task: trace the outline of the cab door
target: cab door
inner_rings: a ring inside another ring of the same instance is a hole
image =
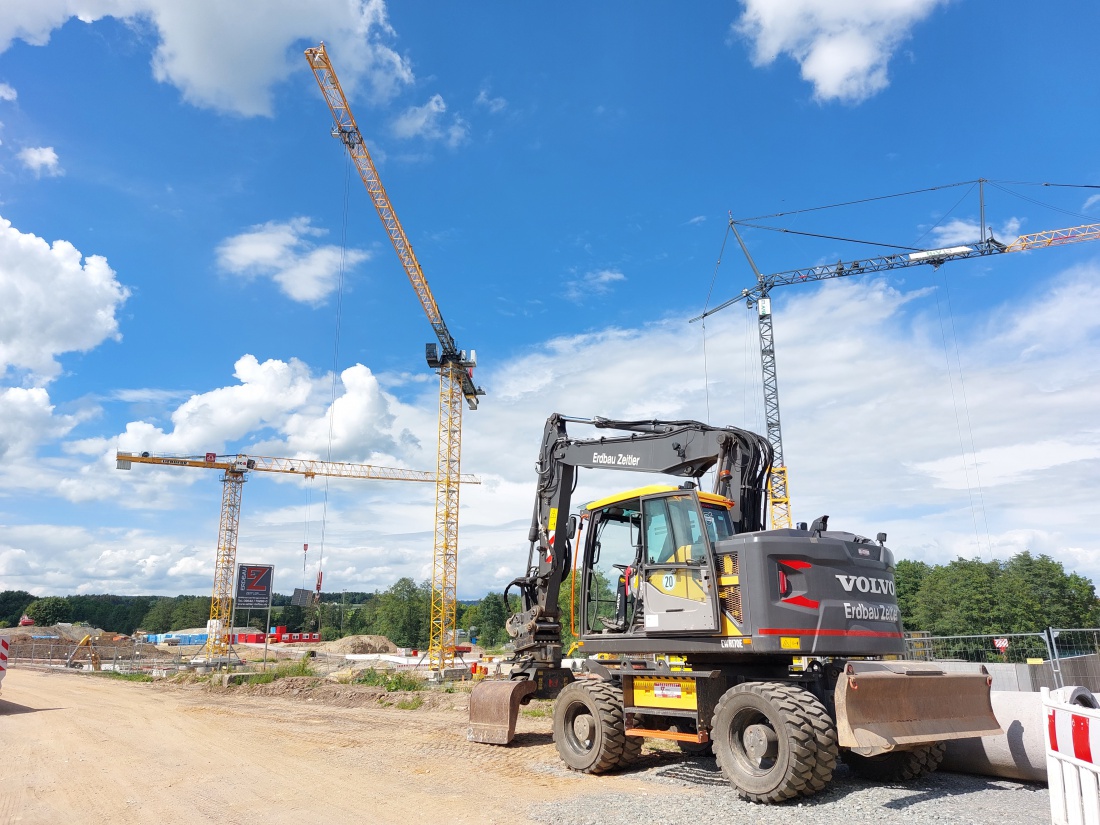
[[[693,491],[642,498],[643,565],[640,586],[640,595],[646,633],[684,632],[712,632],[717,630],[718,615],[713,556],[698,500]]]

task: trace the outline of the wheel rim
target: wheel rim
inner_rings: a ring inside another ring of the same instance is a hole
[[[771,719],[765,714],[755,708],[743,708],[734,715],[727,733],[730,749],[739,767],[743,772],[759,777],[767,776],[776,766],[779,755],[779,738]]]
[[[596,744],[597,732],[598,728],[595,719],[586,705],[578,701],[573,703],[567,708],[564,728],[567,742],[570,748],[578,753],[587,753],[592,751]]]

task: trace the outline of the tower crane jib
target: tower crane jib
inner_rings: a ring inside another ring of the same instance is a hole
[[[731,218],[729,224],[756,278],[756,285],[694,318],[690,322],[699,321],[743,300],[748,307],[757,309],[767,437],[776,453],[769,488],[771,527],[775,529],[793,526],[780,422],[777,372],[770,293],[776,287],[927,265],[937,268],[947,262],[1007,253],[1038,249],[1100,239],[1100,224],[1090,224],[1023,235],[1008,244],[999,242],[983,231],[979,242],[949,247],[878,256],[853,261],[814,266],[765,275],[760,272],[737,230],[737,222]]]
[[[436,473],[373,465],[337,462],[298,458],[280,458],[239,454],[233,455],[173,456],[117,451],[116,456],[116,469],[129,470],[134,463],[160,466],[219,470],[223,471],[223,489],[214,582],[208,626],[208,639],[205,651],[207,660],[225,660],[230,652],[229,639],[233,624],[234,576],[243,484],[251,472],[290,474],[313,478],[317,476],[337,478],[422,482],[436,482]],[[455,478],[455,483],[480,484],[480,478],[472,475],[462,475]]]

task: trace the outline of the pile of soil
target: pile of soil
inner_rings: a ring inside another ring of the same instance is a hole
[[[376,635],[358,635],[347,637],[322,645],[322,649],[330,653],[345,654],[388,654],[397,653],[398,649],[387,637]]]
[[[339,684],[316,677],[287,677],[268,684],[256,685],[243,685],[222,690],[232,691],[233,695],[277,697],[300,700],[341,707],[404,707],[410,710],[418,709],[468,711],[469,693],[465,690],[448,693],[440,689],[426,689],[418,691],[397,691],[387,692],[383,687],[351,684]]]

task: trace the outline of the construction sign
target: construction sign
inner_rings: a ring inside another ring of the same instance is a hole
[[[273,566],[238,564],[238,571],[235,601],[237,609],[269,609],[272,594]]]

